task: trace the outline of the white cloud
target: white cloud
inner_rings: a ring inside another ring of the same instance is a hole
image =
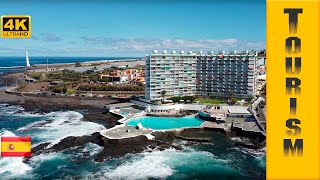
[[[27,43],[28,46],[23,45],[11,47],[12,46],[0,47],[0,56],[15,55],[23,55],[26,49],[34,56],[116,56],[120,57],[131,56],[142,57],[155,49],[160,50],[167,50],[169,51],[174,50],[178,51],[181,50],[190,51],[188,50],[197,51],[228,51],[235,50],[240,51],[245,50],[260,50],[265,49],[265,41],[253,41],[241,40],[233,38],[223,39],[206,39],[194,40],[179,38],[166,39],[144,38],[110,38],[88,37],[82,37],[78,39],[68,39],[67,41],[63,41],[60,37],[54,34],[39,34],[39,36],[35,36],[32,40],[40,40],[45,43]]]
[[[94,38],[82,37],[83,41],[87,44],[92,45],[95,47],[103,47],[107,49],[131,52],[136,52],[147,53],[155,49],[164,50],[204,50],[202,51],[211,50],[215,51],[222,50],[260,50],[265,48],[265,41],[248,41],[240,40],[232,38],[228,39],[217,39],[195,40],[191,40],[179,38],[171,39],[154,39],[132,38],[128,39],[118,38]]]

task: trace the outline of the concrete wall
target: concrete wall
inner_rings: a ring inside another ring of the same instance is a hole
[[[154,105],[139,101],[133,100],[129,101],[140,106],[146,107],[147,109],[151,111],[152,110],[198,110],[200,111],[204,109],[207,105],[189,104],[174,104],[158,105]]]

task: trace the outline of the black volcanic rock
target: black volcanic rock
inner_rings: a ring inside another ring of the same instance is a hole
[[[43,143],[39,145],[33,148],[32,147],[31,153],[32,151],[32,157],[34,155],[38,155],[42,153],[50,143]]]
[[[118,158],[130,153],[139,153],[144,151],[148,149],[155,149],[162,150],[167,149],[171,147],[175,148],[180,149],[180,148],[170,145],[170,143],[163,142],[158,140],[149,140],[144,136],[140,136],[136,137],[117,140],[105,139],[105,146],[103,150],[98,154],[96,156],[94,160],[98,162],[102,162],[106,160],[114,158]]]
[[[112,139],[107,139],[102,137],[99,132],[97,132],[92,134],[79,137],[70,136],[61,140],[58,144],[56,144],[49,148],[45,148],[51,143],[44,143],[32,148],[32,155],[38,155],[42,153],[58,152],[75,147],[80,147],[90,142],[105,147],[101,152],[97,154],[94,160],[98,162],[102,162],[106,160],[114,158],[118,158],[130,153],[139,153],[149,149],[150,150],[155,150],[153,149],[162,150],[167,149],[171,147],[176,149],[181,150],[181,148],[176,146],[171,145],[170,143],[158,140],[149,140],[144,136],[140,136],[131,138],[114,140]],[[89,154],[84,154],[85,157]],[[172,134],[170,133],[163,133],[166,134]]]
[[[97,132],[90,135],[87,135],[79,137],[70,136],[61,140],[59,143],[54,145],[47,150],[56,152],[71,148],[72,147],[78,146],[82,146],[90,142],[98,145],[103,146],[102,136],[101,136],[99,132]]]
[[[171,142],[176,139],[176,132],[170,131],[163,132],[159,131],[156,131],[151,133],[153,134],[151,135],[155,136],[155,139],[160,140],[166,142]]]
[[[92,113],[84,114],[83,120],[97,123],[102,125],[106,127],[106,128],[110,128],[115,126],[118,122],[119,118],[120,120],[121,118],[116,116],[116,115],[110,113],[104,112],[94,112]]]
[[[42,153],[55,152],[63,151],[63,150],[78,146],[82,146],[90,142],[98,145],[103,146],[103,142],[102,137],[99,132],[97,132],[90,135],[87,135],[79,137],[70,136],[63,139],[57,144],[56,144],[49,148],[45,148],[51,143],[43,143],[33,148],[32,149],[32,154],[34,155],[38,155]]]

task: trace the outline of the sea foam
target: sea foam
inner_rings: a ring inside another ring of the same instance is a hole
[[[83,116],[81,113],[73,111],[69,111],[65,112],[54,112],[44,115],[42,115],[45,120],[35,122],[23,127],[18,129],[18,131],[22,131],[26,133],[30,132],[32,137],[35,138],[40,139],[40,143],[47,142],[51,142],[49,147],[60,142],[63,139],[69,136],[81,136],[91,134],[95,132],[99,132],[106,129],[105,127],[96,123],[86,121],[82,121]]]
[[[166,160],[167,162],[167,157],[161,155],[157,155],[157,153],[153,154],[150,154],[141,158],[137,157],[132,161],[127,162],[123,164],[112,170],[108,169],[104,170],[104,172],[101,176],[106,179],[145,179],[153,177],[154,178],[165,178],[168,176],[172,175],[174,171],[173,170],[169,165],[165,164]]]
[[[202,151],[197,151],[190,149],[182,151],[178,151],[174,149],[167,149],[162,151],[145,152],[133,155],[133,154],[123,157],[125,163],[121,164],[114,168],[107,167],[103,169],[98,173],[89,176],[87,179],[94,179],[98,177],[105,179],[142,179],[157,178],[164,179],[169,177],[177,173],[183,178],[185,172],[178,172],[182,170],[184,171],[190,171],[184,167],[197,171],[206,166],[214,172],[216,167],[219,169],[223,168],[230,172],[234,171],[233,169],[228,167],[227,161],[218,158],[210,152]]]
[[[24,109],[23,107],[19,106],[12,105],[8,106],[8,104],[1,104],[0,107],[1,111],[0,112],[0,116],[3,116],[12,115],[20,111],[23,111]]]

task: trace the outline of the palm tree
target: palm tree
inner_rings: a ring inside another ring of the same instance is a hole
[[[161,90],[161,95],[163,99],[163,103],[164,102],[164,98],[167,92],[164,90],[162,92]]]

